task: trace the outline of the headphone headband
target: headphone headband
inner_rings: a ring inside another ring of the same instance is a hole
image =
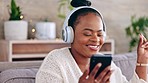
[[[82,9],[89,8],[94,10],[97,11],[101,18],[103,22],[105,29],[107,28],[106,27],[104,23],[103,16],[102,15],[96,8],[88,6],[83,6],[75,8],[71,11],[70,11],[64,22],[63,27],[64,29],[66,25],[67,26],[68,26],[68,22],[73,13],[75,13],[77,10]],[[105,31],[106,31],[107,30],[105,30]]]

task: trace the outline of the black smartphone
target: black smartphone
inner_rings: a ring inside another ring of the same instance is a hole
[[[107,66],[111,65],[112,57],[111,55],[95,54],[91,57],[90,64],[90,68],[89,66],[90,73],[98,63],[101,63],[102,65],[98,71],[95,77],[96,78]]]

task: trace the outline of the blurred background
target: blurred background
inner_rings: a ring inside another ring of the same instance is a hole
[[[125,29],[131,24],[131,17],[135,15],[137,18],[143,16],[148,16],[148,0],[91,0],[92,4],[92,6],[99,10],[102,14],[106,23],[107,29],[107,38],[110,39],[114,39],[115,43],[115,54],[128,52],[129,48],[129,44],[130,40],[126,35]],[[24,17],[24,20],[28,21],[29,25],[28,30],[28,39],[34,38],[34,33],[33,35],[32,30],[37,22],[48,21],[57,23],[56,24],[56,38],[61,38],[61,32],[63,21],[64,21],[62,16],[58,16],[61,12],[65,14],[69,11],[69,8],[67,8],[67,4],[65,5],[60,6],[61,2],[62,4],[64,0],[15,0],[17,4],[20,7]],[[9,20],[9,8],[11,1],[12,0],[0,0],[0,40],[4,40],[4,22]],[[60,10],[58,9],[61,8]]]

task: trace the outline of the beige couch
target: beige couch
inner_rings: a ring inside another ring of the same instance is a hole
[[[30,62],[10,62],[12,63],[4,62],[0,62],[0,72],[1,70],[0,77],[0,83],[35,83],[35,76],[42,62],[40,61],[32,61]],[[130,80],[132,76],[135,69],[136,59],[136,53],[134,52],[132,53],[128,53],[115,55],[113,56],[113,60],[115,63],[115,64],[121,68],[122,72],[126,77],[129,81]]]

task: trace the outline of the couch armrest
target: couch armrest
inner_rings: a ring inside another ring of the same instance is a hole
[[[36,67],[40,67],[40,66],[42,62],[43,61],[21,61],[19,62],[0,62],[0,72],[8,69],[17,68],[23,68]]]
[[[127,79],[128,80],[130,80],[132,77],[134,73],[136,66],[137,59],[137,55],[136,52],[133,52],[131,53],[117,54],[113,56],[113,61],[121,70],[123,74]]]
[[[0,83],[35,83],[35,80],[36,74],[42,62],[43,61],[28,61],[22,62],[22,61],[20,62],[0,62],[0,71],[1,69],[0,78]]]
[[[15,69],[8,69],[4,71],[3,70],[0,74],[0,83],[35,83],[35,79],[37,71],[38,71],[38,68],[17,68]]]

